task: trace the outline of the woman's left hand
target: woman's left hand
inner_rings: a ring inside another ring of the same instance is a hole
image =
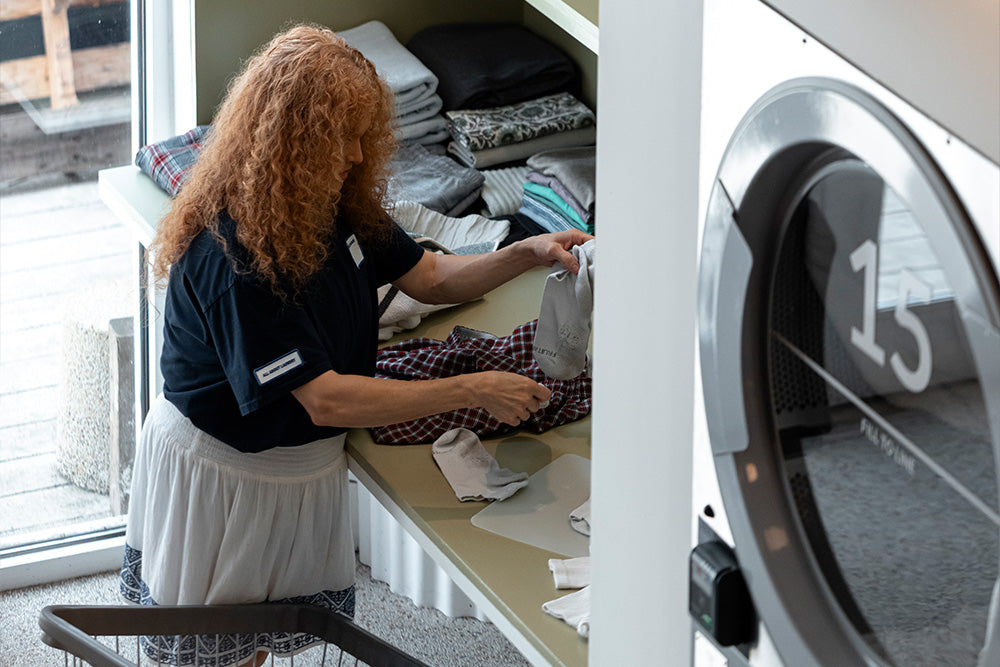
[[[557,262],[561,263],[563,267],[575,274],[579,271],[580,266],[578,262],[569,250],[574,246],[581,245],[594,238],[594,237],[579,230],[567,230],[559,232],[533,236],[521,242],[529,247],[539,265],[550,266]]]

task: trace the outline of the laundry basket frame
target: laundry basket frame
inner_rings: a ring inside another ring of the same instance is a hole
[[[405,653],[336,612],[312,605],[275,603],[246,605],[105,606],[99,605],[49,605],[40,612],[39,621],[43,642],[98,667],[135,667],[136,664],[100,641],[97,637],[124,636],[179,636],[251,633],[304,632],[315,636],[373,667],[428,667],[425,663]]]

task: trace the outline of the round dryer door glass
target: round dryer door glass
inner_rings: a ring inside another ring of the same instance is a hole
[[[807,541],[836,604],[876,657],[893,665],[976,665],[990,623],[1000,560],[997,473],[998,455],[996,369],[974,350],[984,348],[969,324],[968,304],[954,290],[956,272],[969,267],[942,258],[919,215],[872,170],[857,160],[844,160],[818,174],[798,193],[775,267],[769,306],[769,378],[774,421],[788,484]],[[994,293],[975,295],[980,300],[996,300]]]

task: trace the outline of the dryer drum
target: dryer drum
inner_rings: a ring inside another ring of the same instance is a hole
[[[836,80],[806,79],[788,82],[769,92],[750,110],[731,141],[720,167],[705,228],[700,281],[700,334],[706,409],[718,476],[733,534],[756,604],[787,664],[995,665],[1000,599],[1000,292],[995,271],[965,210],[928,154],[896,118],[865,93]]]

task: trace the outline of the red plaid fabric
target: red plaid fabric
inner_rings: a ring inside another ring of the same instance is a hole
[[[491,370],[517,373],[531,378],[549,388],[552,393],[549,405],[533,415],[518,427],[509,426],[495,419],[484,409],[463,409],[387,426],[370,429],[376,442],[387,444],[411,444],[434,441],[450,429],[462,427],[472,430],[481,438],[499,435],[521,428],[541,432],[561,424],[574,421],[590,413],[592,402],[591,380],[585,373],[571,380],[555,380],[545,376],[533,359],[532,348],[537,319],[517,327],[509,337],[497,337],[463,327],[456,327],[445,341],[423,338],[410,340],[382,348],[377,355],[376,377],[410,380],[423,380]]]
[[[142,147],[136,154],[135,164],[173,198],[177,195],[189,170],[196,161],[206,134],[211,126],[203,125],[195,128],[182,135]]]

